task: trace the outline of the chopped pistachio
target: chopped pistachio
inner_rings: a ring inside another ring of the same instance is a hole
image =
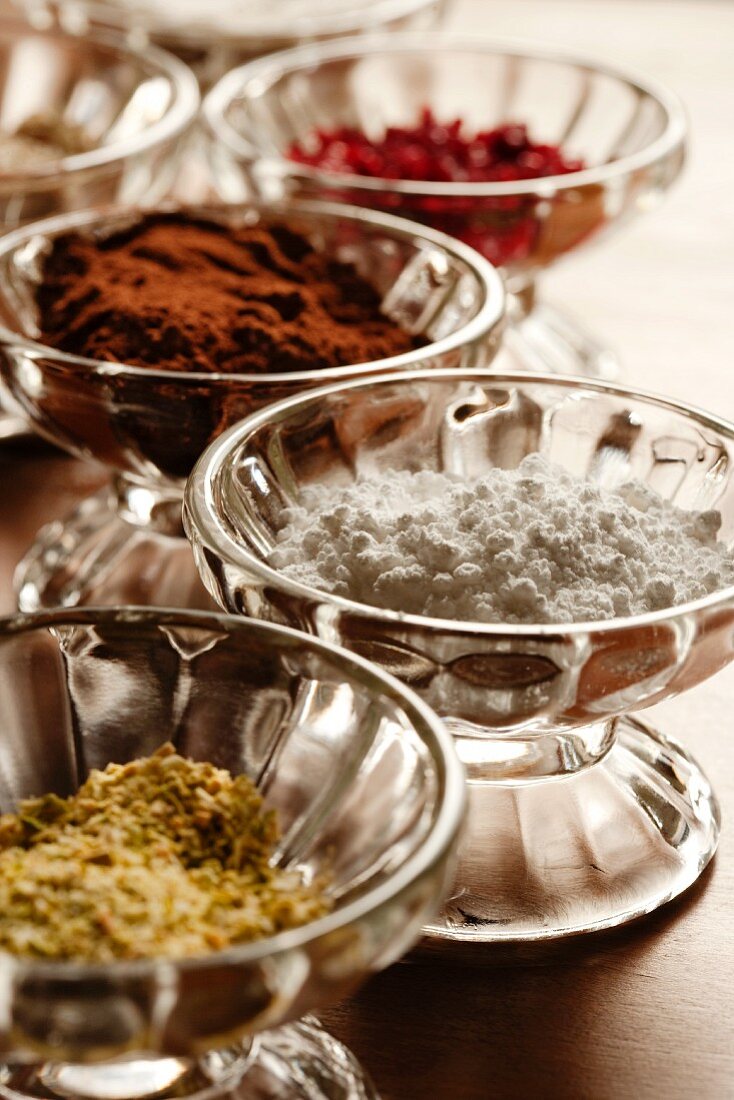
[[[181,757],[169,743],[150,757],[92,772],[76,794],[65,800],[53,794],[22,801],[17,813],[0,816],[0,948],[13,954],[48,959],[102,961],[160,956],[185,957],[209,953],[295,927],[323,915],[330,908],[321,883],[305,884],[299,874],[270,865],[278,834],[274,812],[264,810],[262,800],[249,778]]]

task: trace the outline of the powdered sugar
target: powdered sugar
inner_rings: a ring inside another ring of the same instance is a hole
[[[611,492],[571,475],[536,455],[530,455],[514,470],[495,469],[471,481],[432,471],[394,471],[341,488],[319,485],[304,488],[298,504],[289,509],[270,563],[296,581],[373,606],[449,619],[510,623],[592,621],[646,613],[692,600],[734,584],[734,553],[715,539],[721,520],[718,512],[688,512],[675,507],[640,482],[631,482]]]

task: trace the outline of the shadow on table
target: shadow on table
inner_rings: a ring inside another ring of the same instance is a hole
[[[665,985],[671,955],[678,956],[680,967],[694,964],[681,945],[692,936],[685,928],[715,874],[715,860],[694,886],[680,898],[648,916],[616,930],[532,945],[498,946],[461,953],[448,946],[415,951],[408,960],[375,977],[357,997],[331,1011],[325,1018],[328,1027],[348,1043],[372,1074],[384,1100],[583,1100],[613,1100],[624,1096],[689,1095],[690,1077],[701,1082],[700,1096],[706,1094],[704,1067],[691,1063],[689,1043],[681,1040],[692,1006],[671,1003]],[[663,1085],[671,1080],[680,1082],[672,1094]]]

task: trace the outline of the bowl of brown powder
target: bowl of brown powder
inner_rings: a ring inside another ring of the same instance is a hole
[[[284,622],[360,653],[409,684],[448,723],[469,773],[473,817],[455,896],[433,931],[462,943],[535,939],[609,926],[651,909],[691,884],[717,847],[719,810],[708,779],[684,749],[641,722],[635,713],[695,686],[734,659],[734,424],[665,398],[585,380],[493,371],[435,371],[344,383],[274,404],[214,441],[197,464],[186,490],[184,518],[202,576],[217,602],[232,612]]]
[[[410,947],[449,885],[453,851],[466,800],[462,770],[446,730],[414,694],[358,657],[287,629],[217,614],[128,608],[53,612],[0,620],[4,763],[0,780],[0,923],[2,1086],[15,1097],[170,1098],[237,1097],[374,1096],[349,1052],[304,1014],[342,998],[369,974],[390,964]]]
[[[65,525],[63,549],[56,545],[21,583],[26,608],[82,600],[91,580],[76,567],[90,548],[88,537],[112,539],[117,557],[124,539],[154,528],[158,533],[179,534],[182,483],[204,447],[226,427],[263,405],[323,383],[395,369],[486,364],[496,349],[504,302],[503,286],[495,270],[471,249],[430,230],[380,214],[317,203],[286,203],[272,206],[160,208],[146,213],[124,209],[82,212],[30,225],[6,237],[0,246],[0,372],[12,394],[39,430],[64,448],[105,464],[115,474],[119,511],[110,510],[109,493]],[[120,588],[108,585],[104,602],[163,602],[160,591],[119,598]],[[62,593],[53,578],[61,573],[68,588]]]

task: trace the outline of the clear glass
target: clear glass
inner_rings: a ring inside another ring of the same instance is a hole
[[[199,89],[191,73],[179,60],[155,48],[135,48],[116,35],[96,33],[83,38],[60,31],[36,31],[21,22],[4,21],[0,26],[0,111],[4,129],[14,131],[37,114],[73,126],[81,126],[92,145],[89,150],[36,168],[0,173],[0,224],[6,229],[47,216],[113,202],[155,202],[164,196],[174,181],[183,140],[199,109]],[[0,410],[7,404],[6,414],[0,412],[0,440],[29,431],[26,418],[0,393]]]
[[[399,469],[435,468],[471,478],[495,466],[512,469],[529,453],[540,452],[550,461],[609,489],[635,477],[684,508],[721,510],[721,539],[734,541],[734,426],[684,405],[602,383],[490,371],[451,371],[389,377],[330,388],[271,406],[226,433],[203,454],[187,486],[183,518],[203,579],[217,602],[231,612],[283,622],[361,654],[410,685],[448,724],[470,777],[470,817],[454,894],[431,932],[465,942],[551,937],[615,924],[652,909],[692,883],[715,851],[719,827],[717,803],[706,778],[683,749],[628,715],[696,685],[725,665],[734,655],[734,588],[703,600],[645,616],[588,623],[508,626],[434,619],[359,604],[295,583],[267,565],[284,507],[297,498],[300,486],[317,482],[340,485]]]
[[[655,205],[676,178],[684,160],[685,116],[674,95],[645,78],[601,62],[516,43],[492,43],[416,32],[304,46],[253,62],[228,73],[206,97],[203,110],[212,137],[210,158],[222,195],[233,201],[252,191],[270,199],[285,194],[333,199],[392,212],[432,226],[471,244],[494,263],[501,263],[512,295],[502,367],[610,377],[617,368],[610,354],[565,317],[535,299],[535,281],[555,262]],[[584,171],[522,182],[440,183],[387,180],[324,171],[294,162],[287,156],[291,144],[318,130],[350,125],[378,137],[388,126],[414,126],[424,105],[440,120],[462,119],[469,133],[509,122],[526,123],[533,140],[559,145],[588,166]]]
[[[132,40],[149,39],[176,53],[192,65],[204,85],[211,83],[233,66],[268,53],[304,42],[327,39],[340,35],[433,25],[441,14],[445,0],[270,0],[180,0],[174,5],[168,0],[12,0],[38,26],[58,25],[85,34],[91,28],[109,28],[125,32]]]
[[[95,602],[108,604],[147,603],[186,606],[204,596],[179,522],[184,481],[204,447],[226,427],[269,402],[331,381],[408,368],[482,365],[492,360],[505,307],[502,280],[490,265],[470,249],[442,235],[385,215],[333,205],[290,201],[283,204],[188,208],[192,213],[234,225],[285,218],[296,223],[315,245],[355,264],[381,291],[385,312],[412,332],[424,334],[430,343],[418,351],[378,361],[325,370],[271,374],[188,373],[159,371],[80,358],[37,344],[37,292],[41,259],[55,237],[73,230],[109,233],[141,214],[127,209],[79,212],[26,227],[0,240],[0,372],[13,397],[40,432],[71,453],[103,463],[114,475],[113,485],[82,504],[73,516],[44,530],[18,572],[21,609]]]
[[[299,1017],[351,992],[361,979],[399,958],[446,893],[464,806],[464,780],[450,738],[435,715],[401,684],[355,656],[281,627],[216,614],[132,608],[58,611],[0,620],[0,682],[4,702],[0,810],[11,811],[19,799],[51,791],[67,796],[91,769],[148,754],[169,738],[183,754],[250,775],[278,815],[282,834],[277,855],[279,864],[328,874],[333,912],[303,927],[199,959],[159,959],[109,964],[45,963],[0,953],[0,1096],[121,1100],[148,1097],[228,1097],[232,1100],[367,1100],[375,1095],[347,1051],[315,1024]]]

